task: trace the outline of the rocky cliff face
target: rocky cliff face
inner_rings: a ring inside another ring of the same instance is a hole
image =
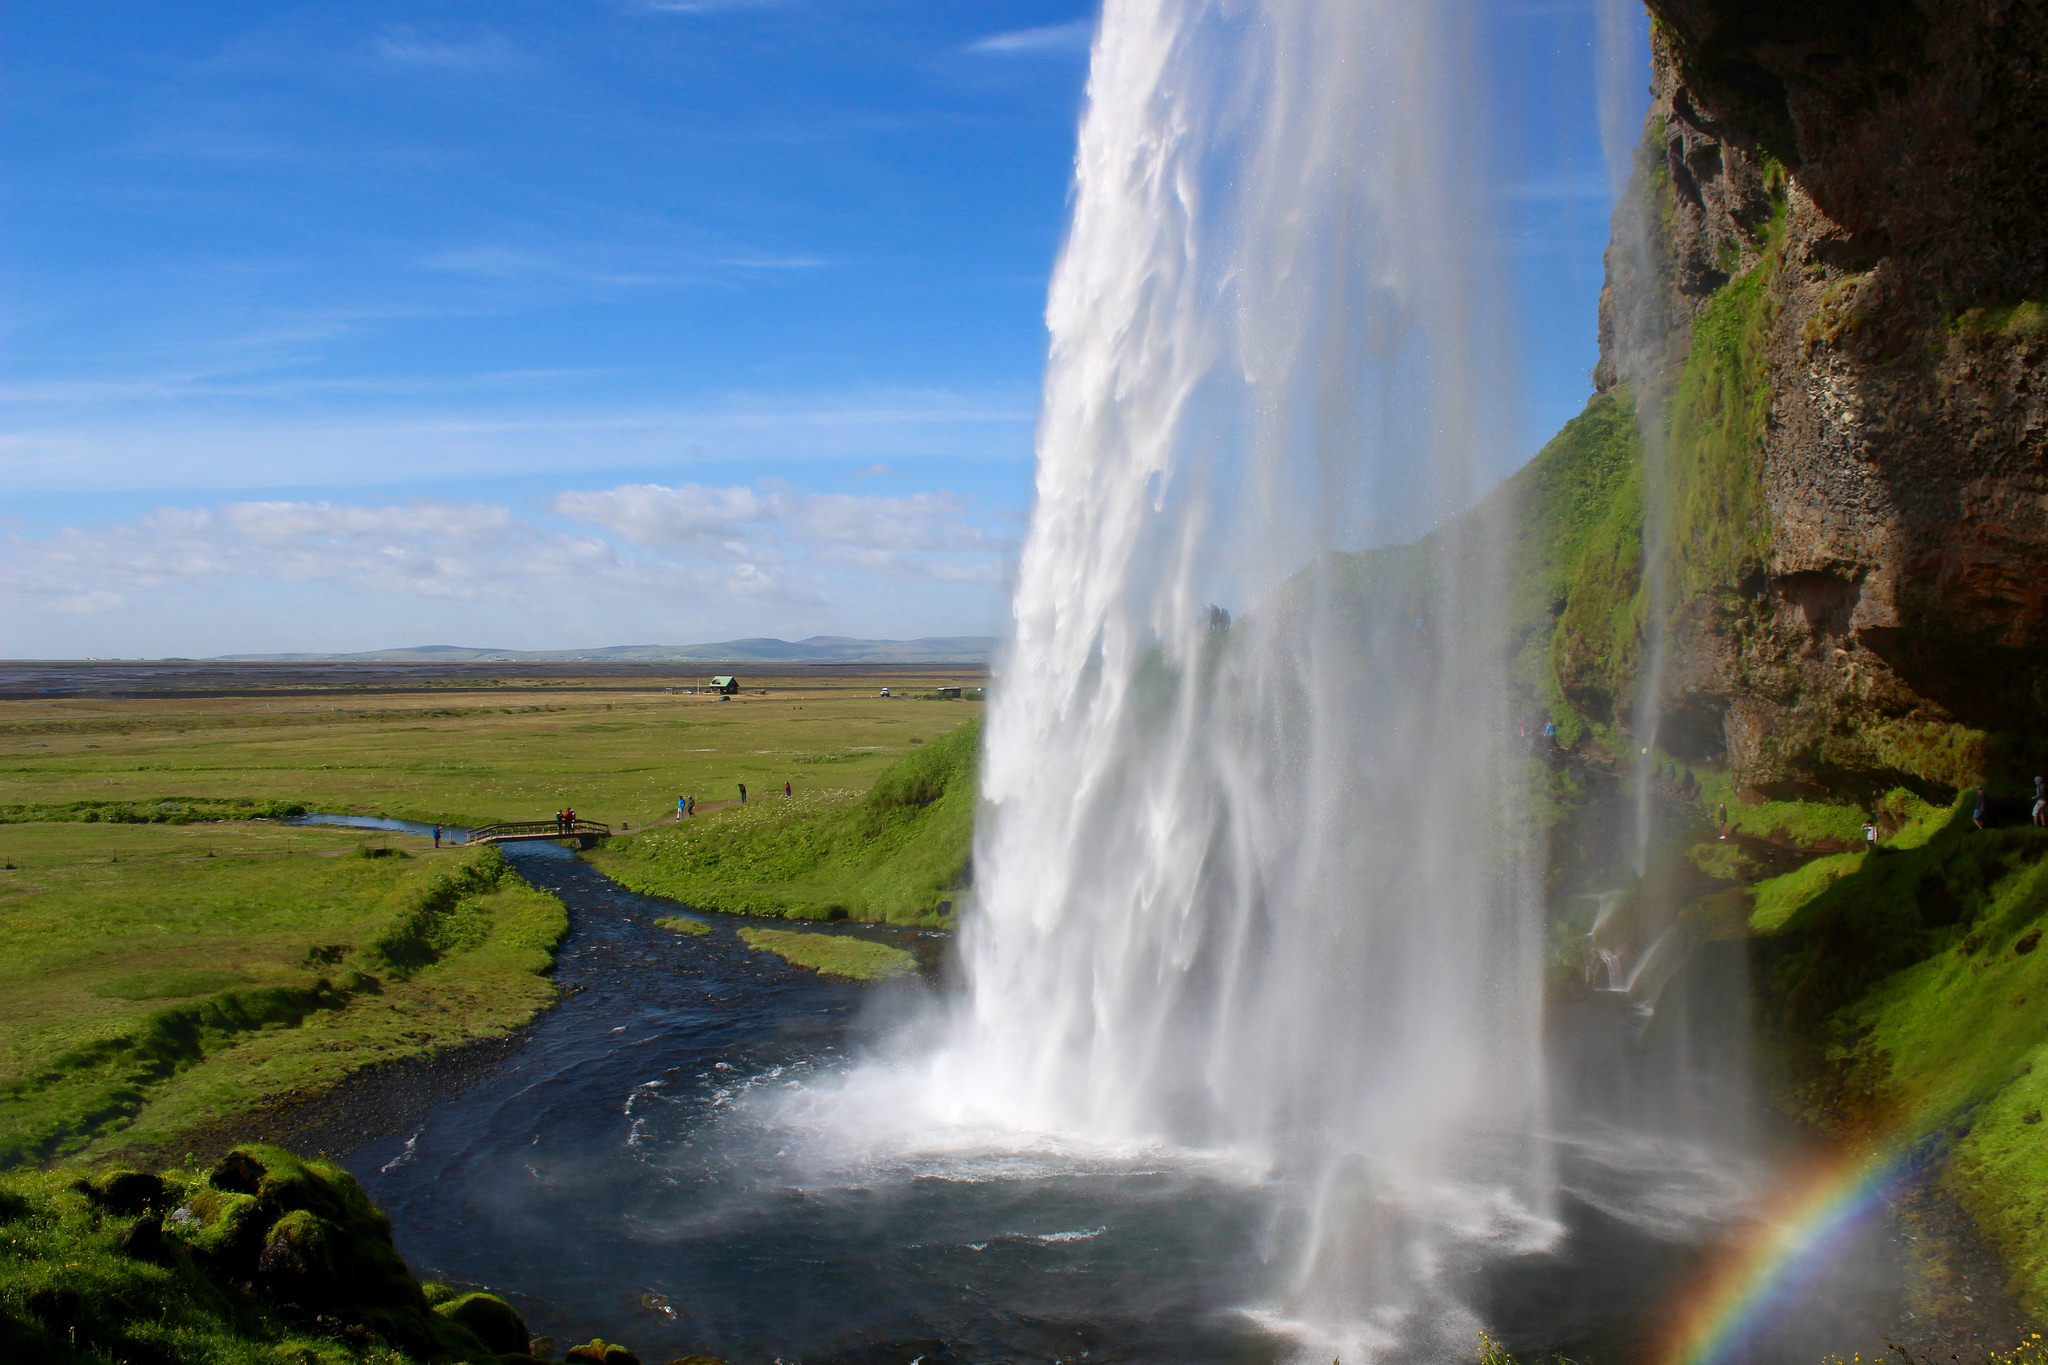
[[[1669,471],[1645,506],[1665,517],[1672,647],[1665,678],[1668,746],[1726,754],[1740,780],[1767,792],[2030,778],[2048,711],[2048,7],[2009,0],[1819,0],[1794,6],[1750,0],[1654,0],[1654,95],[1633,196],[1618,215],[1602,321],[1602,388],[1628,378]]]

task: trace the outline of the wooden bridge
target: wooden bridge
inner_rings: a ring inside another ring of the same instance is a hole
[[[573,837],[581,848],[588,848],[612,834],[608,825],[580,818],[567,824],[553,819],[521,822],[501,822],[471,829],[468,834],[467,843],[493,843],[568,839]]]

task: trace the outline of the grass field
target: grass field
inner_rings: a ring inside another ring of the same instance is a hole
[[[680,671],[588,690],[573,679],[510,679],[492,686],[434,686],[390,694],[364,694],[347,687],[221,697],[0,700],[0,820],[139,818],[201,800],[299,803],[310,809],[472,825],[499,820],[543,818],[567,804],[589,819],[636,828],[674,814],[676,797],[695,794],[703,804],[733,800],[742,781],[756,795],[823,788],[862,791],[894,760],[981,712],[980,701],[878,697],[879,688],[929,692],[931,679],[879,672],[746,676],[746,692],[729,700],[683,691],[702,679]],[[982,670],[965,666],[955,680],[979,685]]]
[[[243,688],[244,695],[0,700],[0,990],[0,1165],[72,1154],[169,1153],[193,1130],[320,1091],[356,1068],[507,1030],[531,1017],[554,993],[543,974],[567,922],[560,903],[525,886],[488,850],[432,849],[425,839],[254,820],[300,808],[465,824],[542,816],[566,804],[619,830],[673,817],[676,796],[696,795],[702,813],[684,829],[717,844],[728,874],[750,866],[757,893],[788,860],[790,836],[831,845],[777,911],[824,914],[850,896],[863,917],[929,918],[965,860],[972,790],[949,794],[947,783],[972,741],[944,740],[981,712],[978,700],[930,700],[930,677],[835,672],[746,678],[748,693],[727,700],[688,691],[696,677],[511,678],[366,694],[350,686]],[[756,800],[726,810],[744,781]]]
[[[160,825],[17,823],[0,828],[9,866],[0,875],[0,1076],[0,1165],[66,1153],[140,1147],[170,1150],[184,1132],[323,1088],[356,1068],[505,1030],[527,1020],[553,996],[544,972],[567,922],[560,903],[511,876],[494,850],[432,850],[424,839],[262,823]]]
[[[739,935],[749,947],[774,954],[795,965],[838,978],[866,981],[914,974],[917,962],[911,953],[888,945],[830,933],[743,928]]]
[[[967,879],[977,787],[980,724],[972,721],[917,747],[880,773],[865,791],[826,788],[705,813],[678,824],[616,838],[585,856],[599,869],[629,889],[711,910],[802,919],[847,918],[898,923],[946,924]]]

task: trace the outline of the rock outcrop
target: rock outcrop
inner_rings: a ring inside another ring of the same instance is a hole
[[[1669,551],[1671,658],[1664,675],[1669,747],[1725,753],[1740,780],[1766,793],[2019,783],[2040,765],[2039,717],[2048,714],[2048,149],[2048,9],[2002,0],[1936,5],[1905,0],[1768,5],[1751,0],[1653,0],[1653,100],[1631,200],[1619,211],[1602,314],[1602,388],[1630,384],[1669,465],[1662,503],[1646,495],[1652,543],[1661,506]],[[1718,466],[1701,454],[1719,449],[1740,457]]]

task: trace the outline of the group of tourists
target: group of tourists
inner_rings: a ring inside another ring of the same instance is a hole
[[[573,832],[577,817],[576,812],[570,807],[557,812],[554,817],[559,833],[565,834]]]
[[[692,796],[678,796],[677,801],[676,818],[680,820],[693,817],[696,811],[696,798]],[[745,804],[749,798],[746,783],[737,783],[738,803]],[[786,799],[793,795],[793,783],[785,781],[782,791]]]

